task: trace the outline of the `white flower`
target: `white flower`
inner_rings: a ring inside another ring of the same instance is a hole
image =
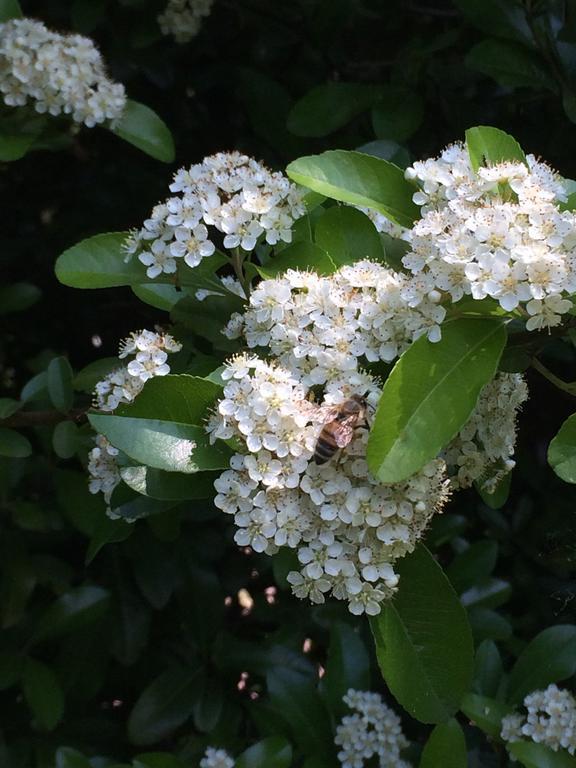
[[[573,756],[576,751],[576,701],[571,693],[566,690],[559,689],[555,684],[551,684],[544,690],[535,691],[524,698],[523,704],[527,714],[513,713],[503,718],[501,729],[501,738],[507,742],[512,742],[526,739],[543,744],[555,751],[566,749]]]
[[[0,91],[6,104],[10,106],[24,105],[30,100],[34,102],[36,111],[53,115],[69,114],[75,122],[84,124],[89,127],[108,122],[113,124],[119,120],[125,108],[127,98],[122,84],[113,83],[108,77],[101,56],[90,39],[76,34],[64,35],[48,30],[42,22],[26,18],[10,20],[0,25]]]
[[[293,222],[304,213],[302,193],[280,173],[270,171],[261,163],[237,152],[218,154],[205,158],[203,162],[177,172],[169,189],[177,195],[156,206],[139,231],[131,233],[123,248],[131,256],[136,254],[139,260],[148,267],[147,276],[152,279],[163,273],[175,273],[178,259],[183,259],[188,266],[194,268],[204,259],[215,253],[217,242],[222,242],[224,248],[252,251],[264,235],[270,244],[280,239],[291,242]],[[211,295],[209,291],[202,291],[201,298]]]
[[[177,43],[186,43],[195,37],[201,28],[202,20],[210,14],[214,0],[169,0],[163,12],[157,17],[163,35],[172,35]]]
[[[350,689],[342,699],[355,713],[343,717],[336,729],[335,744],[341,748],[338,754],[338,758],[343,768],[362,768],[373,765],[382,768],[410,768],[409,764],[400,758],[400,754],[409,744],[401,729],[401,721],[394,711],[385,704],[379,694]]]
[[[199,768],[234,768],[234,759],[223,749],[217,749],[213,747],[208,747],[206,750],[204,755],[199,764]]]

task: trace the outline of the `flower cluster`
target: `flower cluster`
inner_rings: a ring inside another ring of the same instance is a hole
[[[468,488],[476,481],[480,481],[482,488],[489,492],[493,492],[500,479],[514,468],[515,464],[513,459],[516,437],[516,422],[518,411],[528,396],[527,386],[521,374],[505,374],[501,373],[485,386],[481,392],[473,414],[454,440],[449,445],[444,454],[454,488]]]
[[[200,30],[203,18],[209,16],[214,0],[168,0],[166,7],[158,17],[158,21],[163,35],[173,36],[177,43],[186,43],[195,37]]]
[[[576,213],[560,208],[567,198],[565,182],[546,165],[529,155],[526,162],[506,162],[473,170],[466,148],[460,143],[444,149],[439,158],[414,163],[405,173],[420,186],[413,199],[421,208],[422,215],[408,235],[412,250],[403,257],[403,265],[420,280],[422,296],[435,288],[456,302],[467,294],[478,300],[491,296],[507,312],[521,308],[527,318],[526,329],[535,330],[557,326],[573,304],[567,297],[576,291]],[[414,295],[406,297],[412,304],[421,300]]]
[[[283,365],[299,373],[305,386],[320,385],[343,373],[357,370],[360,362],[394,361],[417,337],[425,334],[432,342],[440,339],[440,324],[445,316],[445,309],[438,304],[439,294],[432,292],[415,306],[410,306],[403,295],[411,291],[411,280],[403,274],[396,273],[379,263],[361,261],[342,268],[330,276],[320,277],[315,274],[290,270],[277,279],[262,281],[250,295],[250,304],[244,315],[234,314],[225,332],[231,339],[243,334],[249,347],[268,347]]]
[[[356,691],[351,688],[342,699],[355,713],[344,717],[336,730],[335,742],[341,749],[338,754],[338,758],[343,768],[363,768],[366,764],[388,768],[410,768],[409,764],[400,758],[400,753],[410,744],[402,732],[400,718],[383,701],[380,695],[376,693]],[[378,763],[373,762],[367,763],[374,757],[378,758]]]
[[[209,746],[206,750],[204,755],[199,764],[199,768],[234,768],[234,759],[223,749],[217,749]]]
[[[58,115],[62,113],[70,115],[75,122],[91,127],[107,121],[117,121],[123,113],[126,103],[125,87],[108,79],[100,53],[90,39],[76,34],[64,35],[48,30],[43,23],[30,19],[11,19],[0,25],[0,88],[5,104],[12,106],[21,106],[32,100],[37,112]]]
[[[134,356],[130,362],[114,370],[98,383],[95,388],[95,407],[104,411],[114,411],[119,404],[131,402],[139,393],[148,379],[157,376],[163,376],[169,373],[170,368],[167,362],[168,354],[181,350],[181,344],[168,334],[161,334],[146,330],[133,333],[120,344],[119,359],[124,359],[130,356]]]
[[[399,579],[393,568],[396,560],[413,550],[434,512],[441,508],[448,494],[443,460],[432,461],[410,479],[395,485],[382,486],[370,473],[365,458],[367,431],[351,429],[350,441],[338,461],[316,464],[313,459],[318,438],[328,420],[333,420],[343,401],[355,393],[365,392],[368,402],[377,400],[381,391],[367,373],[342,370],[325,384],[323,404],[317,404],[308,399],[308,390],[298,372],[243,354],[229,361],[221,377],[227,382],[217,411],[208,426],[212,439],[240,439],[248,452],[233,455],[229,468],[216,481],[216,506],[233,516],[237,527],[235,541],[241,546],[249,545],[257,552],[275,553],[281,545],[296,549],[301,568],[287,576],[296,595],[320,604],[328,591],[336,598],[348,602],[351,613],[375,615],[381,610],[381,603],[395,591]]]
[[[292,241],[292,223],[304,213],[302,194],[288,179],[278,172],[272,172],[255,160],[237,152],[218,154],[205,158],[203,162],[177,172],[170,187],[175,196],[156,206],[140,230],[132,233],[125,245],[128,254],[138,254],[138,258],[147,268],[147,276],[153,280],[162,273],[172,274],[176,272],[178,260],[182,259],[190,267],[197,267],[202,259],[215,253],[216,237],[226,249],[240,248],[251,252],[262,235],[269,244]]]
[[[570,692],[560,689],[552,683],[544,690],[536,691],[526,696],[523,703],[527,711],[526,714],[513,713],[502,719],[501,738],[508,743],[526,739],[546,745],[555,751],[559,749],[567,749],[570,754],[574,755],[576,751],[576,700]]]
[[[182,345],[171,336],[147,330],[134,332],[120,343],[119,358],[124,359],[131,356],[130,362],[114,370],[98,383],[95,388],[95,407],[103,411],[113,411],[122,403],[129,403],[137,396],[149,378],[169,374],[170,368],[166,361],[168,354],[179,351]],[[94,494],[102,491],[106,503],[109,504],[113,490],[120,481],[120,474],[117,462],[118,452],[102,434],[95,437],[96,446],[90,451],[88,458],[89,490]]]

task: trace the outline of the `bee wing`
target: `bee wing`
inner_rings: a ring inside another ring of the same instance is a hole
[[[322,418],[321,423],[326,424],[330,422],[335,420],[339,413],[340,408],[332,406],[321,406],[321,416]]]
[[[335,427],[333,431],[333,436],[337,446],[342,449],[351,442],[354,436],[354,426],[355,418],[351,416],[351,418],[344,420]]]

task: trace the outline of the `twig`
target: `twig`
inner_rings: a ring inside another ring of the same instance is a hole
[[[63,413],[55,410],[39,411],[28,411],[18,412],[9,417],[4,419],[0,419],[0,427],[13,428],[20,428],[46,426],[54,425],[64,421],[68,421],[81,422],[85,421],[87,409],[73,409],[67,413]]]

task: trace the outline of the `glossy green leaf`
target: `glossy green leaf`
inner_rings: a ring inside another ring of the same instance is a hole
[[[133,403],[120,405],[116,411],[116,415],[137,418],[179,422],[198,426],[202,426],[205,422],[209,410],[222,393],[222,387],[212,381],[205,378],[183,374],[151,378],[146,383],[136,399]]]
[[[341,700],[350,688],[357,690],[370,690],[370,662],[367,649],[358,631],[348,624],[338,622],[331,627],[329,648],[326,666],[326,671],[321,683],[322,690],[329,705],[333,716],[338,717],[347,713],[347,705]]]
[[[548,462],[556,474],[564,481],[570,483],[576,483],[576,413],[565,420],[560,429],[549,445],[548,450]]]
[[[491,738],[496,739],[500,737],[502,726],[502,719],[512,711],[510,706],[502,702],[489,697],[480,695],[475,693],[468,693],[464,698],[461,705],[461,710],[471,722],[471,724],[478,727]]]
[[[55,408],[66,414],[72,407],[74,399],[73,380],[74,373],[66,357],[56,357],[49,363],[47,371],[47,384],[49,396]]]
[[[0,24],[14,18],[21,18],[23,14],[18,0],[0,0]]]
[[[492,165],[507,161],[515,161],[527,164],[526,158],[523,151],[517,141],[510,135],[496,128],[487,126],[479,126],[466,130],[466,143],[472,167],[476,170],[483,165]]]
[[[93,289],[142,284],[146,282],[145,267],[134,256],[129,256],[122,247],[128,235],[127,231],[95,235],[82,241],[63,252],[56,261],[55,270],[58,280],[65,285],[76,288]]]
[[[144,283],[140,285],[132,285],[132,292],[143,302],[152,306],[157,309],[169,312],[182,297],[182,291],[173,285],[167,284]]]
[[[71,421],[63,421],[55,426],[52,437],[52,446],[57,456],[64,459],[68,459],[75,455],[78,445],[79,434],[78,433],[78,427]]]
[[[442,328],[442,339],[434,344],[424,336],[413,343],[397,362],[385,383],[368,442],[367,457],[370,470],[384,483],[395,483],[405,479],[420,469],[440,452],[466,422],[473,410],[482,387],[494,377],[506,339],[506,333],[502,321],[495,319],[468,319],[463,318],[445,324]]]
[[[171,500],[208,499],[214,494],[214,481],[221,473],[204,472],[191,475],[174,472],[165,472],[145,466],[128,467],[121,468],[120,472],[123,480],[127,485],[139,494],[158,500]]]
[[[413,184],[406,180],[402,169],[382,159],[361,153],[341,150],[332,150],[319,155],[302,157],[292,162],[287,168],[287,173],[294,181],[321,194],[346,203],[374,208],[403,226],[410,227],[419,215],[419,208],[412,200],[412,196],[416,189]]]
[[[441,723],[449,719],[458,709],[463,696],[469,690],[473,665],[473,653],[472,636],[465,611],[445,574],[425,547],[419,545],[413,553],[400,560],[397,567],[400,578],[399,590],[393,601],[384,604],[382,612],[371,620],[378,661],[385,681],[398,702],[415,718],[426,723]]]
[[[152,109],[138,102],[128,99],[122,116],[116,125],[110,130],[123,139],[152,157],[163,162],[172,163],[175,157],[174,143],[171,132],[163,121]]]
[[[271,736],[253,745],[238,756],[235,762],[235,768],[290,768],[292,761],[292,747],[285,739],[280,736]]]
[[[305,137],[321,137],[326,136],[347,125],[352,119],[366,111],[379,101],[383,93],[382,86],[357,83],[334,82],[314,87],[299,100],[292,108],[288,116],[287,123],[288,129],[295,135]]]
[[[0,288],[0,315],[24,311],[36,303],[41,297],[42,293],[38,287],[30,283],[21,282],[5,285]]]
[[[301,241],[292,244],[261,266],[255,265],[257,271],[264,279],[273,278],[289,269],[297,269],[303,271],[309,270],[322,275],[327,275],[336,271],[337,266],[327,253],[319,246],[311,242]]]
[[[488,578],[491,574],[495,566],[498,553],[498,546],[495,540],[486,540],[473,543],[470,547],[456,556],[445,572],[455,589],[459,594]]]
[[[204,428],[184,423],[153,419],[136,418],[99,414],[91,414],[88,419],[96,431],[106,436],[112,444],[137,462],[165,471],[191,473],[203,470],[222,469],[227,467],[230,451],[223,445],[210,445],[207,435]]]
[[[130,714],[128,722],[128,735],[131,742],[136,745],[148,745],[156,743],[171,735],[176,729],[192,716],[193,705],[198,693],[198,682],[199,670],[195,668],[174,667],[165,671],[145,688],[136,702]]]
[[[576,768],[576,757],[571,755],[565,750],[560,750],[556,752],[542,744],[538,744],[530,741],[519,741],[506,744],[510,754],[525,768]]]
[[[486,696],[496,696],[503,681],[504,675],[502,660],[496,644],[491,640],[484,640],[477,649],[475,659],[473,689],[475,693]]]
[[[53,730],[60,721],[64,711],[64,695],[60,684],[53,671],[46,664],[29,658],[25,665],[22,678],[22,687],[25,699],[39,727],[44,730]]]
[[[421,98],[415,90],[391,86],[386,86],[381,98],[372,111],[372,124],[377,138],[404,142],[412,136],[421,125],[424,114],[424,106]]]
[[[495,611],[487,608],[477,607],[472,607],[468,609],[468,614],[470,623],[476,643],[480,643],[486,639],[493,640],[506,640],[510,638],[512,634],[512,627],[509,620]]]
[[[0,427],[0,456],[4,456],[12,458],[25,458],[31,455],[32,451],[32,447],[30,441],[23,435],[12,429]]]
[[[347,264],[364,259],[383,261],[384,253],[380,237],[374,225],[367,216],[360,211],[348,206],[335,206],[328,209],[317,221],[314,234],[316,243],[327,252],[332,260],[338,267]]]
[[[556,90],[556,84],[543,59],[536,53],[524,46],[511,41],[491,39],[484,39],[471,49],[465,59],[466,66],[492,78],[501,85],[507,87],[524,87]]]
[[[528,645],[520,655],[510,673],[507,700],[513,703],[520,703],[526,694],[532,691],[546,688],[551,683],[555,683],[569,678],[576,673],[576,627],[571,625],[557,625],[546,629],[539,633]]]
[[[72,632],[100,618],[109,609],[109,591],[99,586],[91,586],[85,585],[73,589],[59,597],[39,618],[32,634],[30,643],[34,644]]]
[[[275,709],[289,722],[292,736],[295,742],[305,754],[323,753],[330,752],[333,748],[331,727],[328,713],[312,679],[292,669],[279,667],[274,669],[267,675],[267,686],[270,699]]]
[[[419,765],[419,768],[455,768],[467,768],[468,764],[466,744],[462,729],[456,720],[453,718],[436,726],[425,744]]]
[[[61,747],[56,751],[55,760],[55,768],[91,768],[90,761],[81,753],[75,749],[68,747]]]

